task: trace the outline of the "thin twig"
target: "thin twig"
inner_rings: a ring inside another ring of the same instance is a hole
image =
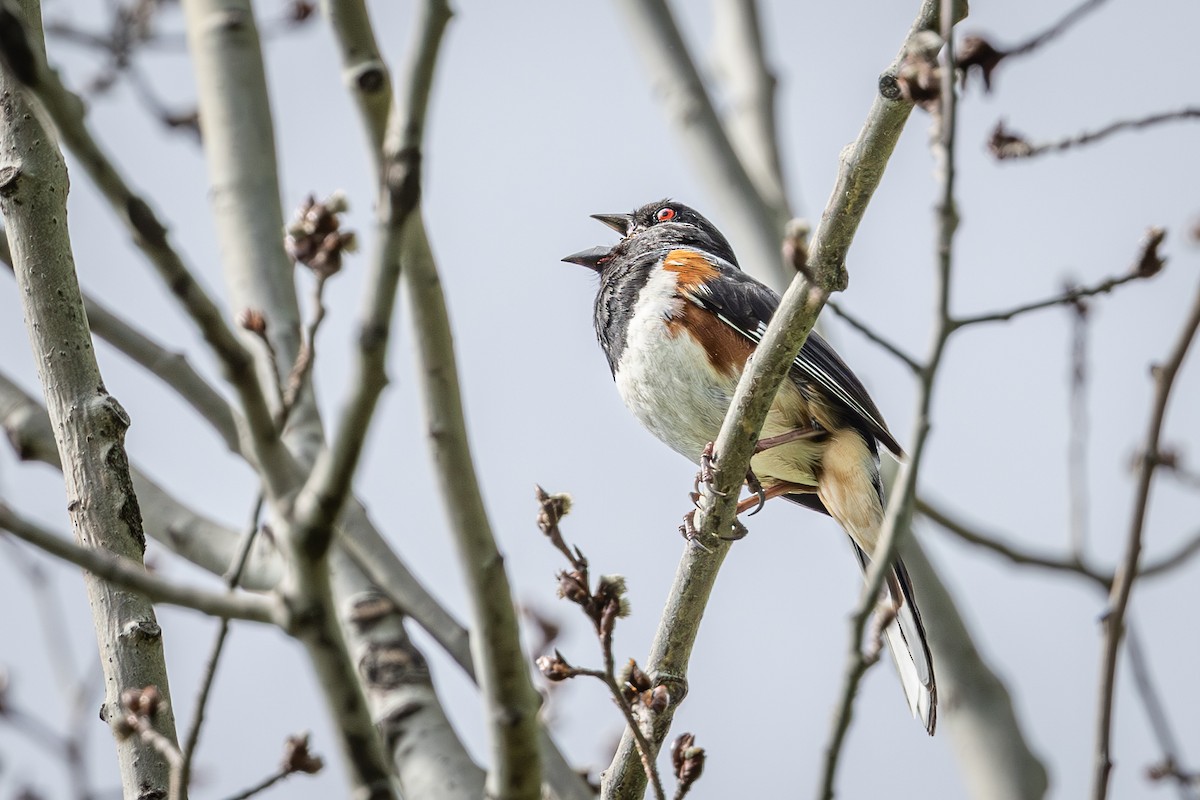
[[[305,327],[304,334],[297,360],[290,371],[282,397],[282,402],[277,427],[282,431],[286,424],[287,419],[299,396],[312,370],[315,358],[315,346],[316,336],[326,315],[326,308],[324,304],[324,289],[329,275],[322,273],[315,273],[312,295],[312,315]]]
[[[1072,554],[1059,556],[1030,552],[996,535],[979,531],[961,520],[953,517],[935,504],[918,495],[915,508],[917,512],[935,523],[944,530],[971,544],[982,547],[1005,558],[1012,563],[1076,575],[1095,584],[1106,592],[1111,588],[1114,578],[1112,572],[1105,572]],[[1200,530],[1182,543],[1174,551],[1147,562],[1138,572],[1139,579],[1155,578],[1183,566],[1200,551]]]
[[[590,582],[588,561],[579,547],[572,548],[567,545],[558,526],[560,521],[571,509],[571,500],[568,494],[549,494],[539,484],[534,491],[539,504],[537,526],[572,567],[572,572],[558,572],[559,596],[578,606],[593,624],[599,642],[604,665],[603,671],[573,667],[556,649],[553,657],[545,656],[536,659],[537,665],[545,677],[554,682],[582,675],[599,679],[609,690],[613,700],[622,712],[629,732],[634,737],[644,773],[658,800],[666,800],[655,762],[655,754],[636,717],[632,702],[617,679],[613,649],[613,636],[617,619],[628,614],[624,579],[616,576],[601,576],[594,591]],[[652,698],[655,691],[648,686],[649,680],[632,659],[629,663],[629,677],[625,682],[637,699],[647,690]],[[644,708],[652,717],[656,713],[647,704]]]
[[[231,797],[227,800],[243,800],[261,792],[292,774],[301,773],[312,775],[322,771],[324,763],[322,758],[309,751],[309,734],[305,732],[287,737],[283,759],[279,769],[260,782]]]
[[[993,535],[981,533],[961,521],[948,516],[945,512],[921,497],[917,497],[915,509],[918,513],[934,522],[943,529],[974,545],[982,547],[1005,558],[1015,564],[1040,568],[1077,575],[1106,588],[1111,584],[1111,575],[1104,574],[1073,555],[1064,557],[1033,553],[1022,549]]]
[[[1171,726],[1165,709],[1154,682],[1149,662],[1133,625],[1127,623],[1126,644],[1134,684],[1163,757],[1163,763],[1172,764],[1184,763],[1180,747]],[[1192,782],[1187,780],[1185,776],[1174,774],[1179,800],[1193,800],[1196,796]]]
[[[1070,359],[1067,462],[1070,533],[1070,548],[1076,560],[1082,559],[1086,547],[1088,523],[1088,500],[1087,451],[1089,426],[1088,421],[1088,306],[1080,300],[1072,306],[1072,338]]]
[[[226,800],[244,800],[262,792],[291,775],[293,772],[285,767],[282,767],[258,783],[251,786],[246,789],[228,797]]]
[[[1200,291],[1198,291],[1180,334],[1166,361],[1154,369],[1155,383],[1155,397],[1142,454],[1126,552],[1116,572],[1109,599],[1109,609],[1105,621],[1105,635],[1101,665],[1101,682],[1096,737],[1096,759],[1092,800],[1106,800],[1112,766],[1111,751],[1112,718],[1115,700],[1116,667],[1132,585],[1137,576],[1153,477],[1159,462],[1158,456],[1168,401],[1177,375],[1200,326]]]
[[[185,788],[189,786],[192,764],[205,718],[206,710],[217,670],[230,629],[229,620],[222,619],[206,662],[192,722],[188,729],[182,748],[181,784]],[[238,552],[226,578],[227,587],[231,592],[238,587],[247,564],[259,529],[259,522],[265,499],[261,490],[254,504],[249,524],[240,544]]]
[[[1087,14],[1102,4],[1105,0],[1087,0],[1069,12],[1059,21],[1044,31],[1032,37],[1023,43],[1007,51],[1006,56],[1015,56],[1026,55],[1042,46],[1063,33]]]
[[[834,796],[837,767],[853,714],[853,702],[864,674],[872,662],[870,654],[864,652],[862,642],[868,619],[874,609],[886,575],[892,569],[901,533],[908,527],[915,499],[917,477],[929,431],[933,389],[947,341],[953,331],[950,304],[954,237],[959,220],[955,196],[956,93],[953,33],[955,0],[941,0],[940,35],[944,43],[945,62],[941,65],[939,102],[932,112],[934,131],[932,146],[939,186],[939,201],[935,210],[936,230],[937,317],[930,351],[921,374],[913,435],[908,460],[903,464],[892,491],[867,573],[864,589],[852,618],[845,673],[825,753],[817,797],[829,800]]]
[[[1096,143],[1120,132],[1147,128],[1170,122],[1200,119],[1200,107],[1186,107],[1175,111],[1160,112],[1137,118],[1117,120],[1097,130],[1084,132],[1057,140],[1036,144],[1028,142],[1024,137],[1014,133],[1005,127],[1003,122],[998,123],[989,142],[989,149],[998,160],[1013,160],[1028,159],[1051,152],[1058,152]]]
[[[881,347],[908,367],[911,372],[919,375],[924,368],[918,361],[866,323],[843,309],[840,303],[834,300],[829,300],[826,304],[835,314],[870,341]]]
[[[1121,276],[1107,278],[1096,284],[1089,287],[1074,287],[1053,296],[1014,307],[1006,310],[970,316],[954,318],[952,324],[955,329],[986,323],[1008,321],[1027,313],[1057,306],[1075,303],[1085,298],[1109,292],[1122,285],[1148,277],[1135,271]]]
[[[91,694],[98,690],[96,678],[101,674],[97,664],[77,673],[70,641],[68,620],[59,595],[42,566],[24,547],[8,537],[0,536],[0,543],[7,545],[29,584],[43,637],[54,673],[55,682],[66,697],[68,709],[67,733],[62,735],[61,740],[53,740],[57,735],[45,727],[55,745],[47,750],[64,761],[68,778],[78,800],[89,800],[92,794],[88,769],[86,728],[81,723],[91,703]],[[11,721],[23,715],[6,696],[4,676],[0,670],[0,721]],[[39,726],[42,722],[30,717]]]

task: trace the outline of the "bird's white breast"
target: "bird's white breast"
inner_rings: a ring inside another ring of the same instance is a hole
[[[716,438],[736,385],[736,379],[723,376],[711,366],[707,355],[695,339],[681,331],[672,334],[665,322],[680,315],[684,300],[676,294],[677,274],[664,270],[656,270],[640,293],[627,329],[626,343],[615,377],[617,388],[626,405],[646,428],[671,447],[694,462],[698,462],[704,446]]]
[[[715,369],[703,347],[693,337],[666,322],[680,318],[686,301],[676,293],[677,274],[668,270],[655,271],[640,293],[628,325],[625,345],[615,377],[618,390],[627,407],[649,431],[678,452],[697,464],[706,445],[717,438],[740,376]],[[763,481],[779,480],[804,485],[816,485],[814,470],[820,447],[816,442],[797,441],[759,453],[751,461],[752,468]],[[761,437],[776,436],[799,425],[803,403],[797,387],[786,380],[763,426]]]

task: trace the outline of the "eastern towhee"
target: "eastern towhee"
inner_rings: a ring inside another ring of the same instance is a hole
[[[594,326],[622,399],[640,422],[661,440],[697,464],[717,437],[741,373],[781,300],[774,291],[740,270],[728,240],[701,214],[682,204],[666,200],[642,206],[631,214],[593,215],[624,237],[613,247],[595,247],[563,259],[595,270],[601,279],[594,307]],[[878,443],[899,457],[904,454],[860,381],[818,333],[812,332],[777,394],[761,432],[759,450],[751,459],[751,472],[761,484],[761,499],[779,496],[834,517],[849,536],[864,571],[876,544],[884,513]],[[897,618],[884,630],[911,709],[932,735],[936,721],[937,695],[931,656],[908,572],[897,557],[885,586]]]

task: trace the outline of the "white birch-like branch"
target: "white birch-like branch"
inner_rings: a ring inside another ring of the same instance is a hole
[[[225,398],[196,371],[183,353],[169,349],[83,291],[82,297],[91,332],[107,342],[168,385],[209,423],[231,451],[240,454],[240,443],[238,439],[238,421]],[[0,231],[0,261],[11,270],[12,264],[6,236]]]
[[[221,575],[236,556],[240,538],[238,533],[205,517],[181,503],[132,464],[130,472],[143,517],[145,531],[172,551],[213,574]],[[46,409],[0,372],[0,425],[20,460],[41,462],[62,470]],[[281,570],[279,554],[267,537],[258,537],[241,585],[252,590],[270,589],[278,583]]]
[[[0,530],[6,530],[16,537],[53,556],[76,565],[114,586],[131,591],[153,602],[189,608],[214,617],[278,624],[283,620],[278,603],[267,597],[250,594],[217,593],[197,588],[188,588],[148,572],[141,563],[97,548],[82,547],[15,513],[7,504],[0,502]]]
[[[188,314],[219,359],[232,386],[237,391],[246,417],[241,448],[257,462],[268,486],[275,494],[282,493],[286,474],[282,451],[269,408],[254,374],[253,359],[226,323],[222,311],[198,282],[168,239],[166,229],[148,203],[131,188],[87,128],[82,101],[63,86],[56,73],[48,67],[43,53],[22,44],[25,34],[22,27],[14,23],[9,36],[0,37],[0,57],[15,67],[14,72],[54,122],[65,143],[132,234],[133,239]]]
[[[470,786],[465,765],[471,762],[462,743],[455,739],[451,728],[442,729],[438,720],[446,718],[435,695],[401,682],[384,685],[363,673],[367,663],[356,657],[373,713],[389,747],[397,773],[411,800],[438,800],[455,795],[440,793],[457,779]],[[178,502],[132,466],[133,481],[141,502],[147,532],[179,554],[212,573],[222,575],[237,555],[241,534],[202,517]],[[397,594],[407,598],[423,588],[375,531],[360,504],[347,508],[345,524],[360,537],[343,537],[343,541],[379,542],[354,558],[375,565],[382,581],[364,576],[360,565],[349,565],[336,548],[331,555],[335,604],[340,609],[353,608],[362,597],[380,592],[373,584],[385,584],[392,590],[386,596],[395,603]],[[57,452],[45,410],[0,372],[0,426],[20,458],[58,466]],[[431,596],[424,595],[422,619],[434,618],[439,641],[458,644],[449,651],[470,675],[474,675],[466,632]],[[281,571],[279,555],[267,537],[258,536],[240,584],[255,589],[268,589],[277,585]],[[344,610],[338,617],[349,646],[355,655],[365,652],[377,638],[374,627]],[[377,624],[390,630],[401,624],[399,610],[395,606],[376,617]],[[586,800],[584,796],[556,792],[564,800]],[[418,711],[406,701],[419,699],[422,704]],[[409,645],[413,659],[424,659]],[[425,735],[432,729],[437,736]]]
[[[226,280],[236,308],[256,310],[266,318],[271,357],[258,360],[262,386],[281,387],[300,354],[301,333],[292,267],[282,244],[283,218],[280,204],[273,128],[259,36],[250,4],[244,0],[190,0],[184,3],[189,47],[196,69],[203,139]],[[285,574],[279,588],[294,618],[290,631],[305,646],[335,725],[352,792],[368,798],[396,798],[389,765],[341,632],[330,587],[326,557],[335,517],[347,492],[331,503],[312,503],[313,476],[322,473],[319,463],[292,506],[268,481],[267,487],[285,555]],[[322,448],[323,436],[309,384],[303,385],[289,413],[288,441],[302,463],[307,465]]]
[[[393,766],[403,795],[407,800],[476,800],[484,796],[485,772],[473,762],[447,718],[434,689],[426,660],[407,637],[400,612],[388,597],[370,585],[360,568],[336,548],[329,557],[334,589],[350,649]]]
[[[757,0],[713,0],[715,65],[726,89],[728,104],[723,117],[730,142],[765,204],[785,219],[791,216],[778,141],[776,106],[777,78],[767,62],[762,34],[762,26]]]
[[[382,156],[386,123],[392,100],[390,81],[386,86],[376,86],[376,77],[382,67],[386,78],[386,67],[378,50],[372,27],[360,0],[335,0],[323,4],[339,43],[346,82],[355,96],[372,151]],[[406,567],[381,538],[356,535],[357,526],[352,523],[353,508],[349,508],[342,521],[351,534],[342,541],[362,569],[381,587],[415,584]],[[400,601],[405,611],[417,619],[454,660],[475,680],[476,674],[467,630],[433,601],[426,602],[409,595]],[[577,771],[572,768],[544,727],[540,731],[540,746],[546,785],[562,800],[591,800],[592,792]]]
[[[301,349],[301,325],[292,264],[283,247],[283,220],[272,117],[258,32],[249,0],[188,0],[182,4],[186,19],[188,46],[195,68],[201,125],[215,219],[225,279],[235,313],[254,308],[264,314],[267,321],[266,335],[276,359],[274,365],[260,348],[258,361],[260,382],[273,402],[279,402],[273,387],[284,385]],[[301,388],[288,417],[287,441],[304,462],[310,464],[322,445],[321,425],[309,383]]]
[[[379,50],[371,21],[364,0],[321,0],[321,8],[335,33],[342,61],[342,72],[344,84],[354,97],[364,128],[376,175],[382,174],[383,145],[387,129],[388,119],[393,107],[393,87],[388,67]]]
[[[28,76],[28,66],[6,59],[0,74],[0,93],[5,99],[6,112],[0,116],[0,210],[4,217],[27,329],[44,392],[66,484],[67,505],[76,539],[82,547],[100,549],[140,564],[144,553],[143,524],[124,449],[124,435],[130,421],[118,402],[106,392],[95,358],[74,266],[67,227],[67,171],[55,137],[26,100],[19,76]],[[156,732],[174,743],[175,728],[160,629],[150,602],[117,589],[96,576],[84,575],[107,689],[102,716],[115,725],[122,691],[154,686],[167,702],[151,722]],[[114,736],[124,791],[129,797],[170,788],[170,765],[160,754],[139,739]],[[24,40],[28,57],[43,52],[40,12],[37,2],[2,4],[0,24],[6,41]]]
[[[431,0],[419,6],[416,44],[409,49],[406,64],[399,70],[398,95],[384,144],[385,182],[390,204],[411,203],[406,223],[410,226],[403,239],[404,277],[411,293],[426,410],[436,465],[461,563],[466,571],[475,622],[474,655],[475,670],[484,698],[492,755],[486,786],[488,796],[503,800],[536,800],[541,797],[541,765],[537,711],[541,700],[532,684],[529,660],[521,648],[517,618],[508,579],[483,503],[466,433],[452,336],[438,272],[419,212],[419,186],[412,168],[419,167],[421,138],[437,40],[451,13],[447,3]],[[399,176],[413,181],[410,189],[396,180]]]

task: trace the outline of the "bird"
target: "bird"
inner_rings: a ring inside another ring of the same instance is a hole
[[[777,293],[742,270],[727,238],[702,213],[666,198],[625,213],[591,215],[623,237],[615,245],[593,247],[561,259],[593,270],[600,278],[594,305],[594,329],[624,404],[650,433],[694,463],[703,465],[711,452],[739,379],[781,300]],[[833,517],[848,535],[862,571],[866,572],[883,523],[885,501],[879,466],[880,444],[901,459],[904,454],[860,380],[816,331],[811,332],[771,404],[747,478],[757,495],[739,503],[739,513],[776,496]],[[911,712],[933,736],[937,718],[937,692],[932,658],[911,580],[901,559],[896,557],[886,578],[883,637],[891,650]]]

